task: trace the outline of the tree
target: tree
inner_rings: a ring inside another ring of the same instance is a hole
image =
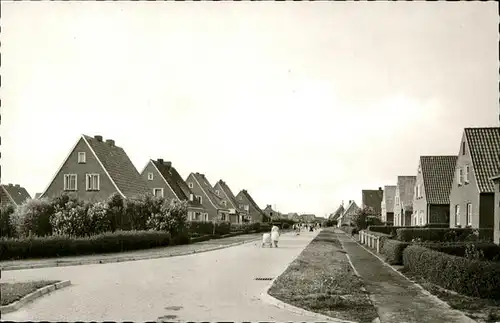
[[[365,207],[361,209],[360,209],[354,214],[352,218],[352,222],[354,226],[361,230],[367,228],[367,219],[375,216],[375,212],[373,208],[371,207]]]

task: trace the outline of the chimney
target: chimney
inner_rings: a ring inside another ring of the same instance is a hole
[[[9,183],[8,186],[11,187],[14,185],[11,183]]]
[[[351,202],[353,201],[349,200],[349,204],[351,204]]]
[[[106,142],[108,144],[111,146],[115,146],[115,141],[111,139],[107,139]]]
[[[380,187],[377,189],[380,191],[382,191],[382,188]]]
[[[170,161],[166,161],[168,162],[165,162],[165,164],[167,167],[171,167],[172,163]]]
[[[164,160],[162,159],[157,159],[157,161],[159,164],[163,164]]]
[[[20,186],[20,184],[15,184],[15,187],[19,188]]]
[[[194,199],[194,195],[191,193],[190,192],[189,199],[191,201],[195,200]]]
[[[98,142],[102,142],[103,141],[103,137],[100,135],[95,135],[94,137]]]

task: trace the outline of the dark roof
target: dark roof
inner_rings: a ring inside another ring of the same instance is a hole
[[[198,173],[193,173],[193,175],[200,184],[202,188],[206,193],[211,201],[218,209],[222,209],[224,210],[228,207],[224,207],[222,203],[223,199],[217,195],[207,179],[204,174]]]
[[[201,207],[201,205],[197,199],[192,200],[194,201],[189,201],[189,196],[193,193],[186,183],[182,178],[175,168],[171,164],[171,162],[160,161],[156,160],[150,160],[158,170],[161,175],[172,189],[179,200],[188,201],[189,206],[197,207]]]
[[[104,141],[99,141],[92,137],[86,135],[82,135],[106,170],[114,183],[125,197],[131,197],[147,193],[149,190],[147,185],[125,152],[123,148],[108,143]]]
[[[398,180],[397,185],[399,189],[400,195],[399,194],[400,200],[400,201],[404,206],[406,210],[412,210],[413,206],[414,188],[416,180],[416,176],[398,176]]]
[[[250,194],[249,194],[247,190],[243,189],[237,194],[240,195],[240,194],[244,195],[249,202],[252,206],[252,207],[258,211],[258,212],[263,213],[263,211],[262,210],[254,200]]]
[[[344,210],[344,209],[343,205],[340,205],[337,209],[332,215],[331,220],[336,220],[343,214]]]
[[[381,212],[381,204],[383,197],[383,191],[384,190],[381,189],[377,190],[362,190],[362,205],[365,207],[369,207],[373,208],[376,214],[380,214]]]
[[[394,200],[397,186],[393,186],[391,185],[389,186],[384,186],[383,201],[384,199],[385,203],[386,210],[388,210],[388,212],[393,212],[394,206]]]
[[[236,198],[233,193],[229,187],[223,180],[219,180],[216,185],[219,185],[224,192],[227,197],[229,198],[229,202],[232,204],[235,209],[239,209],[238,207],[239,203],[238,203]]]
[[[7,184],[9,185],[1,184],[2,188],[4,189],[7,194],[16,205],[20,205],[25,201],[28,199],[31,199],[31,197],[25,188],[20,186],[21,185],[17,185]]]
[[[457,156],[420,156],[420,163],[423,180],[426,199],[428,204],[449,204],[449,197],[455,172],[455,168],[457,159]]]
[[[488,127],[486,128],[465,128],[465,133],[470,153],[478,187],[480,193],[485,193],[494,192],[494,185],[490,178],[497,174],[500,169],[500,127]]]
[[[359,208],[355,202],[356,201],[351,201],[345,209],[343,213],[343,215],[344,215],[351,211],[355,211]]]

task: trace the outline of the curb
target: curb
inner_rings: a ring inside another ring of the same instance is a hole
[[[470,322],[477,322],[471,318],[470,318],[463,312],[459,310],[453,309],[450,305],[428,291],[419,284],[413,281],[407,277],[402,273],[396,269],[396,268],[389,264],[382,258],[361,244],[353,238],[348,236],[348,237],[368,252],[374,256],[379,260],[383,263],[382,264],[388,267],[405,279],[410,282],[419,289],[420,289],[423,294],[429,297],[438,303],[439,303],[448,309],[459,312],[466,317],[472,321]]]
[[[0,306],[0,313],[5,314],[13,312],[17,310],[27,303],[32,301],[43,296],[44,295],[56,290],[66,287],[72,284],[70,280],[60,281],[60,282],[42,287],[31,293],[25,296],[19,300],[13,303],[4,306]]]
[[[53,267],[76,266],[80,265],[95,264],[117,263],[122,262],[143,260],[165,258],[189,255],[194,254],[223,249],[239,245],[253,242],[261,239],[260,237],[250,240],[237,242],[231,244],[214,247],[209,247],[204,249],[188,251],[177,254],[167,254],[139,256],[123,257],[113,258],[91,259],[76,261],[57,261],[49,263],[18,265],[13,266],[4,268],[0,266],[1,271],[9,271],[27,269],[31,269]]]
[[[357,322],[344,320],[331,317],[321,314],[306,310],[284,302],[270,295],[268,291],[272,286],[277,278],[278,278],[287,270],[290,265],[294,261],[300,256],[301,252],[292,260],[280,274],[269,283],[267,287],[263,290],[259,296],[260,300],[266,303],[282,309],[284,309],[293,313],[313,317],[323,321],[329,322],[340,323],[359,323]]]

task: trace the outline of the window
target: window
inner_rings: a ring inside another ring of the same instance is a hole
[[[100,187],[100,178],[99,174],[86,174],[86,190],[89,191],[99,191]]]
[[[462,155],[465,155],[466,143],[464,142],[466,141],[462,142]]]
[[[78,152],[78,162],[79,164],[84,163],[86,163],[86,153],[84,152]]]
[[[66,191],[76,191],[77,189],[77,175],[75,174],[65,174],[64,177],[64,185],[63,183],[64,188],[62,188]]]
[[[193,188],[193,183],[189,182],[188,185],[189,188]]]
[[[219,196],[219,190],[214,191],[217,193],[215,194]]]
[[[464,183],[468,184],[466,183],[469,183],[469,165],[466,165],[465,167],[464,182]]]
[[[395,200],[396,205],[399,205],[400,200],[399,202],[399,196],[397,196],[396,195]]]
[[[223,199],[222,204],[223,206],[227,206],[227,202],[224,200]]]
[[[151,180],[149,181],[153,180],[154,176],[153,173],[148,173],[148,180]]]
[[[459,205],[455,205],[455,226],[461,225],[460,224],[460,207]]]
[[[424,211],[421,210],[420,213],[420,225],[423,226],[424,224]]]
[[[467,221],[467,225],[472,225],[472,205],[471,203],[467,203],[466,215]]]
[[[154,188],[153,191],[153,195],[156,197],[163,197],[164,192],[163,188]]]
[[[249,205],[245,205],[244,208],[246,211],[249,211]]]
[[[462,172],[463,172],[461,168],[457,170],[457,179],[458,185],[462,185]]]
[[[194,218],[196,221],[200,221],[201,220],[201,216],[200,212],[196,212],[194,216]]]
[[[204,220],[207,221],[208,221],[208,213],[204,213]]]
[[[201,205],[202,203],[202,197],[197,195],[196,197],[198,200]]]
[[[221,220],[224,221],[226,221],[226,214],[222,214],[221,216]]]

